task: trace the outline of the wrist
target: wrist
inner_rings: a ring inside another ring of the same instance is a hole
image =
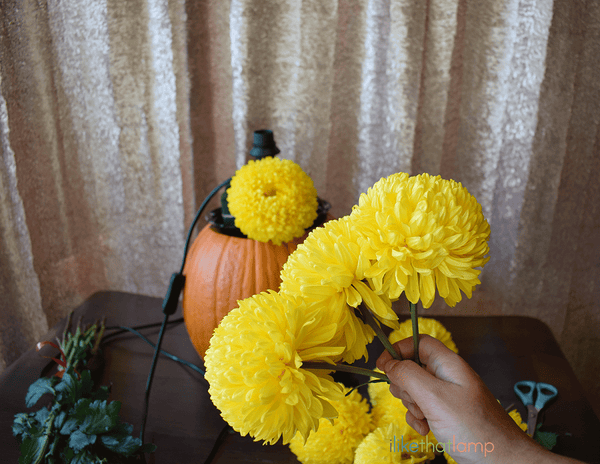
[[[515,450],[515,454],[510,458],[512,463],[533,464],[571,464],[582,463],[580,461],[560,455],[554,453],[545,448],[531,438],[527,436],[527,440],[523,441],[520,447]]]

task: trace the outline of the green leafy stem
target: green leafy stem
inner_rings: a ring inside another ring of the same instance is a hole
[[[69,322],[62,340],[57,340],[58,346],[51,342],[43,342],[59,349],[61,359],[54,359],[62,369],[53,377],[42,377],[30,385],[25,400],[26,406],[31,409],[46,395],[52,395],[52,403],[34,412],[16,414],[13,424],[13,434],[21,439],[19,464],[38,464],[43,462],[49,464],[70,463],[87,464],[123,462],[131,456],[156,450],[154,445],[143,445],[141,439],[132,437],[133,426],[120,422],[119,415],[121,405],[119,401],[108,401],[109,388],[105,386],[95,388],[90,369],[76,370],[76,365],[86,367],[92,355],[98,351],[100,340],[104,331],[104,323],[82,330],[78,327],[74,334],[67,333]]]

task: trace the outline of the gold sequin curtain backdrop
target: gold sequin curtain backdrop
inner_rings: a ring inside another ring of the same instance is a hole
[[[492,228],[491,257],[474,296],[451,309],[437,303],[427,314],[516,314],[536,317],[548,323],[591,398],[599,397],[600,255],[599,62],[600,3],[592,0],[310,0],[150,1],[89,1],[85,7],[74,1],[28,2],[3,7],[1,52],[3,177],[1,186],[2,292],[11,296],[3,306],[2,355],[11,360],[10,342],[21,351],[47,326],[96,289],[116,289],[162,296],[170,273],[177,268],[185,228],[189,223],[194,205],[245,161],[254,129],[272,128],[282,157],[296,160],[313,177],[320,196],[332,202],[336,217],[349,213],[359,194],[381,177],[402,170],[413,174],[428,172],[461,181],[480,201]]]
[[[2,149],[2,173],[0,177],[0,360],[5,366],[34,344],[47,329],[97,290],[111,289],[154,295],[163,295],[172,274],[181,263],[185,224],[189,222],[193,205],[186,38],[185,5],[183,0],[107,0],[101,1],[59,0],[3,0],[1,5],[0,74],[0,121]]]

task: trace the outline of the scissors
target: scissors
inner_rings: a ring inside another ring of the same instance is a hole
[[[535,432],[539,412],[543,409],[546,404],[557,396],[558,392],[557,388],[552,385],[545,383],[539,383],[532,381],[519,381],[514,386],[514,390],[516,394],[526,407],[528,411],[527,428],[527,434],[532,438]],[[538,393],[537,394],[534,400],[534,393]]]

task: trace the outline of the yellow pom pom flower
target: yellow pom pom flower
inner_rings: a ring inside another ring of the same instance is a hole
[[[318,431],[311,433],[306,441],[298,433],[290,443],[290,449],[302,464],[352,464],[356,448],[363,439],[373,429],[367,401],[355,389],[349,395],[331,403],[338,412],[338,417],[332,422],[324,418],[320,419]],[[344,396],[350,392],[350,388],[344,387]]]
[[[527,423],[523,422],[523,421],[519,412],[515,409],[511,411],[510,410],[509,415],[513,420],[523,431],[527,431]]]
[[[405,418],[407,409],[403,404],[401,400],[395,397],[390,393],[389,384],[382,383],[370,383],[368,389],[371,401],[373,405],[372,411],[373,420],[375,427],[387,426],[392,423],[402,427],[407,423]]]
[[[351,363],[367,354],[367,344],[373,340],[374,334],[373,329],[361,321],[352,309],[364,302],[373,313],[377,315],[380,321],[391,327],[397,327],[398,316],[392,309],[391,301],[387,297],[378,295],[364,282],[365,272],[371,265],[361,252],[357,236],[350,224],[350,218],[347,216],[340,219],[329,221],[323,226],[313,230],[288,258],[281,272],[281,281],[280,292],[292,295],[302,295],[308,306],[328,313],[328,320],[338,322],[338,336],[340,343],[347,348],[343,355],[343,361]]]
[[[405,173],[398,173],[382,179],[362,194],[351,215],[352,222],[363,237],[361,246],[368,259],[376,261],[374,265],[365,272],[365,276],[372,279],[377,291],[386,294],[393,300],[398,298],[403,291],[411,303],[416,304],[420,299],[426,309],[434,302],[436,286],[439,294],[452,307],[462,299],[461,290],[470,298],[474,286],[480,283],[478,277],[480,270],[474,269],[484,265],[490,257],[485,257],[489,250],[488,244],[490,228],[482,213],[481,207],[460,183],[425,174],[410,177]]]
[[[446,459],[447,464],[457,464],[457,462],[446,452],[444,452],[444,456]]]
[[[426,318],[418,317],[418,332],[421,334],[427,334],[443,342],[445,346],[456,353],[458,353],[458,349],[452,339],[451,334],[440,322],[432,318]],[[394,330],[389,336],[389,340],[393,344],[406,338],[412,337],[413,334],[412,321],[410,319],[400,323],[399,328]]]
[[[379,404],[379,399],[384,392],[389,392],[390,384],[387,382],[373,382],[368,384],[368,388],[369,398],[373,407]],[[377,372],[382,373],[384,372],[375,367],[374,371]],[[376,380],[373,376],[370,380]]]
[[[379,296],[364,282],[365,272],[371,265],[361,252],[357,236],[350,223],[349,216],[330,221],[323,226],[313,230],[289,257],[282,270],[280,292],[292,295],[302,295],[309,306],[318,307],[329,313],[328,320],[337,322],[340,331],[337,335],[343,338],[342,344],[348,348],[342,359],[350,363],[366,354],[366,344],[373,339],[374,333],[372,329],[361,321],[349,307],[355,308],[363,302],[385,324],[391,327],[397,327],[397,316],[392,309],[390,300],[384,296]]]
[[[273,157],[269,157],[258,160],[252,160],[238,170],[232,178],[227,194],[229,212],[235,217],[235,224],[248,238],[263,242],[272,241],[276,246],[303,235],[306,229],[312,225],[317,216],[318,203],[316,190],[311,179],[300,166],[292,161]]]
[[[393,424],[380,427],[371,432],[361,443],[356,450],[354,464],[407,464],[426,463],[435,458],[435,445],[428,441],[428,437],[424,437],[415,432],[407,425],[403,427]]]
[[[333,358],[339,357],[344,348],[328,345],[338,326],[316,312],[308,312],[299,300],[270,291],[239,301],[239,306],[228,313],[215,330],[205,356],[206,378],[210,385],[209,392],[212,401],[232,428],[244,436],[248,433],[257,440],[263,440],[273,445],[282,436],[284,444],[289,442],[298,431],[306,439],[310,431],[317,430],[320,417],[334,418],[338,414],[329,401],[340,400],[342,395],[340,386],[322,369],[312,371],[301,367],[304,361],[314,361],[332,363]]]

